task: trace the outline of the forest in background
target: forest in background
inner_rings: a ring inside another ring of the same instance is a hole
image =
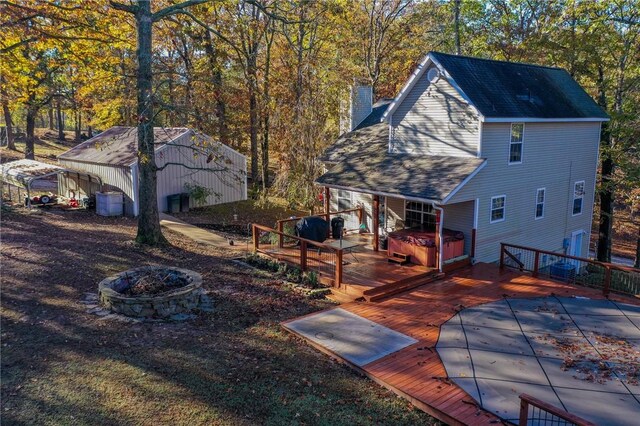
[[[172,11],[154,24],[152,69],[155,125],[193,127],[250,156],[250,176],[263,193],[268,188],[303,206],[312,205],[317,191],[311,183],[320,172],[319,154],[338,136],[341,107],[355,78],[372,84],[376,99],[394,96],[421,59],[430,50],[474,56],[564,67],[612,117],[602,136],[600,195],[601,215],[600,234],[610,231],[615,204],[631,206],[631,215],[638,210],[640,178],[637,143],[640,131],[640,2],[636,0],[425,0],[251,0],[181,1],[153,0],[152,9]],[[0,85],[4,122],[25,132],[27,158],[33,156],[36,127],[52,126],[64,120],[64,128],[75,131],[77,139],[115,125],[137,126],[136,59],[136,19],[107,0],[4,0],[0,2],[2,37],[0,41]],[[607,258],[606,247],[597,256]]]

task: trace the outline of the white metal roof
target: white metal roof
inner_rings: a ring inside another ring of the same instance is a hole
[[[22,186],[28,189],[33,181],[60,174],[69,173],[77,173],[90,176],[86,173],[52,164],[45,163],[28,159],[23,159],[1,164],[0,165],[0,174],[4,182],[19,186]],[[94,176],[97,182],[101,182],[100,178]]]

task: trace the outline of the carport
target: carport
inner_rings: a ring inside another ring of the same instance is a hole
[[[56,175],[68,179],[70,175],[78,177],[83,177],[90,182],[96,182],[101,189],[102,183],[100,178],[87,173],[55,165],[27,159],[23,159],[6,163],[0,165],[0,173],[2,177],[2,186],[7,185],[18,189],[18,197],[20,200],[20,191],[25,190],[28,199],[27,206],[31,209],[31,200],[32,186],[35,181],[46,179]],[[60,177],[58,180],[58,188],[60,185]]]

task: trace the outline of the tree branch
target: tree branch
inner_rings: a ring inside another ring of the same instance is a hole
[[[152,15],[152,21],[156,22],[166,17],[173,15],[182,11],[186,8],[197,5],[203,4],[212,0],[188,0],[183,2],[168,6],[160,10]]]
[[[124,4],[116,2],[112,0],[110,0],[110,4],[114,9],[124,11],[129,13],[134,14],[137,12],[138,8],[137,6],[129,5]]]

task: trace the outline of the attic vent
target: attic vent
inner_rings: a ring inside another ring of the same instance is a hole
[[[432,68],[428,70],[427,74],[427,78],[430,83],[435,83],[438,79],[440,75],[440,74],[437,68]]]

